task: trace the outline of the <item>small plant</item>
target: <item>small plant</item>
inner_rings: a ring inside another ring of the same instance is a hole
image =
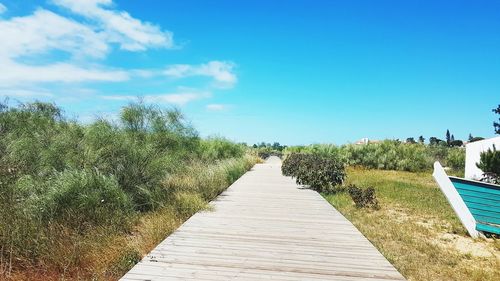
[[[480,153],[480,163],[476,164],[478,168],[482,170],[484,174],[483,180],[489,182],[498,184],[500,181],[500,150],[499,152],[494,145],[492,150],[491,148],[484,152]]]
[[[335,192],[338,186],[342,184],[345,178],[345,164],[336,158],[315,154],[291,153],[293,154],[288,155],[282,166],[282,173],[287,176],[295,177],[298,184],[307,185],[312,189],[321,192]]]
[[[353,185],[354,186],[349,186],[347,190],[350,196],[353,200],[357,208],[368,208],[379,209],[379,206],[378,201],[376,198],[375,191],[373,187],[365,188],[364,189]]]

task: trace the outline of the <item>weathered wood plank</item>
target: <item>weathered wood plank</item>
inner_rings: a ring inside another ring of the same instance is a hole
[[[302,280],[338,280],[343,281],[366,280],[405,280],[396,270],[355,227],[317,193],[296,185],[294,180],[281,175],[279,158],[272,158],[264,164],[259,164],[239,179],[213,202],[214,211],[197,213],[182,225],[178,230],[168,237],[122,278],[122,280],[279,280],[285,281]]]

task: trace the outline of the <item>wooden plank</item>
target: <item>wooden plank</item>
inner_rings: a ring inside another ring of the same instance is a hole
[[[215,211],[197,213],[183,224],[178,230],[168,237],[122,278],[122,280],[279,280],[285,281],[304,280],[374,281],[379,280],[405,280],[399,273],[355,227],[317,193],[296,185],[293,179],[281,175],[280,167],[281,163],[278,158],[270,158],[266,163],[257,165],[234,183],[211,204]]]
[[[476,225],[477,230],[483,231],[491,233],[496,233],[494,234],[500,235],[500,226],[491,225],[479,223],[477,223],[477,227]]]

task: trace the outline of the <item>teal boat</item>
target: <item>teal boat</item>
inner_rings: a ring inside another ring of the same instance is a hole
[[[478,181],[455,177],[447,176],[444,170],[437,161],[434,165],[434,171],[433,175],[440,188],[448,200],[457,215],[471,236],[475,238],[481,236],[485,233],[490,233],[500,235],[500,185],[486,183]]]

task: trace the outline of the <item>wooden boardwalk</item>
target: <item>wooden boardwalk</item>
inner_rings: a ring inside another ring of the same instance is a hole
[[[264,164],[259,164],[243,176],[215,200],[211,203],[214,207],[213,211],[197,213],[183,224],[179,229],[167,238],[121,279],[127,280],[343,280],[347,281],[362,280],[405,280],[398,272],[356,228],[316,192],[299,188],[292,179],[281,175],[279,158],[272,158]]]

